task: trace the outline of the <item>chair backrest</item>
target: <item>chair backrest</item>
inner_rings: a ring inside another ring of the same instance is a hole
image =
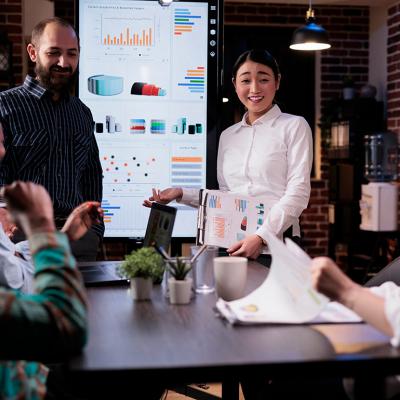
[[[366,287],[378,286],[388,281],[392,281],[396,284],[400,286],[400,256],[395,259],[385,267],[363,285]]]

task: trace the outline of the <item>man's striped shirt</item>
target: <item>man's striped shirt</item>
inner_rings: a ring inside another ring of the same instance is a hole
[[[6,154],[1,164],[0,173],[0,185],[4,185],[17,180],[30,181],[43,185],[48,191],[53,201],[55,217],[66,217],[77,206],[81,203],[88,200],[102,201],[102,170],[99,158],[99,153],[93,130],[94,123],[90,110],[77,98],[73,96],[66,96],[55,102],[51,97],[51,93],[39,85],[38,81],[28,75],[23,85],[0,93],[0,122],[4,130]],[[95,225],[92,229],[101,236],[104,230],[104,225]]]

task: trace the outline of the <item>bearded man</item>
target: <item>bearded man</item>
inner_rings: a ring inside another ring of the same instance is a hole
[[[102,201],[102,173],[98,149],[93,131],[94,122],[90,110],[77,98],[70,94],[75,80],[79,59],[79,41],[77,33],[69,23],[59,18],[51,18],[39,22],[32,31],[31,43],[27,46],[29,57],[35,64],[35,77],[27,76],[22,86],[0,93],[0,122],[4,135],[5,155],[0,167],[0,186],[5,185],[17,180],[30,181],[43,185],[49,193],[53,202],[57,228],[61,227],[72,210],[84,201]],[[85,261],[95,260],[99,243],[104,231],[104,224],[94,225],[81,240],[71,244],[72,251],[78,260]]]

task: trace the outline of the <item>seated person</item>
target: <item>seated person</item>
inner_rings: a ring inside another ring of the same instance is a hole
[[[336,264],[331,259],[324,257],[319,257],[312,260],[313,285],[315,289],[327,296],[331,299],[339,302],[356,313],[365,321],[392,338],[391,343],[396,347],[400,345],[400,287],[391,282],[387,282],[378,287],[365,288],[354,282],[342,272]]]
[[[368,288],[363,287],[354,282],[342,272],[336,264],[331,259],[324,257],[319,257],[312,260],[313,285],[315,289],[332,299],[342,304],[356,313],[365,321],[392,338],[390,343],[396,347],[400,346],[400,287],[392,282],[386,282],[379,286]],[[389,377],[386,381],[386,398],[398,398],[400,391],[400,377]],[[352,380],[346,379],[345,384],[348,394],[352,397]]]
[[[11,240],[17,228],[11,220],[10,214],[6,208],[2,207],[0,210],[0,285],[20,290],[26,293],[30,293],[34,290],[32,284],[34,272],[34,268],[30,253],[28,240],[22,241],[15,244]],[[82,237],[94,223],[100,223],[100,218],[103,213],[99,202],[86,202],[75,208],[66,221],[61,231],[67,234],[70,241],[75,241]]]
[[[332,300],[337,301],[355,312],[365,321],[392,338],[391,342],[393,346],[400,346],[400,287],[391,282],[387,282],[378,287],[366,288],[359,285],[346,276],[333,261],[326,257],[319,257],[312,260],[313,284],[316,290],[327,296]],[[345,379],[345,386],[346,392],[343,391],[341,379],[303,379],[289,378],[285,380],[270,380],[250,379],[241,383],[246,400],[293,398],[297,397],[310,399],[330,399],[334,400],[345,399],[352,396],[351,380]],[[400,392],[400,382],[393,376],[388,382],[386,392],[389,398]]]
[[[0,320],[2,343],[0,370],[1,381],[0,388],[0,398],[14,398],[37,399],[44,398],[46,391],[47,367],[33,360],[49,361],[62,359],[80,351],[86,342],[86,303],[84,291],[79,274],[75,266],[75,261],[71,253],[67,235],[56,231],[54,221],[52,203],[48,194],[42,186],[27,182],[16,182],[4,187],[4,195],[11,213],[21,226],[28,238],[35,270],[35,294],[27,295],[0,287]],[[8,360],[30,360],[28,361],[6,361]]]

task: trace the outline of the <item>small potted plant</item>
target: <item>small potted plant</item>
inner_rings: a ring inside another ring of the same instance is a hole
[[[168,280],[169,293],[169,297],[171,304],[188,304],[190,301],[192,289],[192,278],[186,277],[192,268],[189,258],[181,257],[177,257],[168,261],[167,267],[171,276]]]
[[[160,281],[164,270],[164,259],[151,247],[144,247],[134,251],[130,254],[125,256],[125,259],[118,269],[118,273],[125,278],[130,280],[132,297],[136,300],[146,300],[151,298],[151,294],[153,283],[154,282]]]

